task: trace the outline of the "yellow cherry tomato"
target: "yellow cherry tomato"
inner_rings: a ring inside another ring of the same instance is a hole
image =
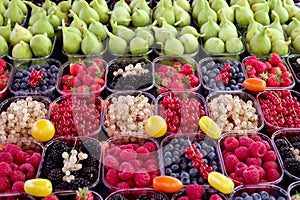
[[[222,132],[220,128],[211,118],[207,116],[204,116],[200,118],[199,123],[200,128],[205,134],[214,139],[218,139],[221,135],[221,131]]]
[[[38,141],[42,142],[46,142],[50,140],[54,137],[55,132],[55,128],[51,121],[50,121],[46,119],[40,119],[35,122],[31,128],[31,133],[33,137],[34,138]]]
[[[24,191],[28,194],[37,197],[45,197],[51,195],[53,189],[52,188],[52,184],[48,179],[36,178],[37,179],[33,179],[27,180],[24,184]]]
[[[211,186],[217,190],[225,194],[230,194],[234,188],[234,182],[229,178],[222,174],[218,172],[210,172],[208,176],[208,181]]]
[[[166,193],[174,193],[178,192],[183,188],[183,184],[179,179],[169,176],[158,176],[153,179],[153,188],[154,190]]]
[[[152,115],[154,116],[149,117],[146,122],[145,125],[145,132],[151,137],[157,138],[161,137],[165,134],[167,130],[167,126],[166,122],[162,117],[157,115]]]

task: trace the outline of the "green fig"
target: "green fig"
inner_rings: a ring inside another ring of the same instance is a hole
[[[249,3],[248,0],[240,0],[235,4],[241,6],[241,7],[245,7],[250,9],[251,8]]]
[[[135,7],[132,17],[132,23],[134,27],[142,27],[148,25],[150,22],[150,17],[146,11],[136,8]]]
[[[226,16],[224,16],[224,20],[220,23],[220,29],[218,35],[219,38],[223,40],[223,42],[225,42],[231,38],[238,37],[238,33],[236,28],[234,24],[228,20],[227,21]]]
[[[127,52],[127,44],[126,40],[125,40],[122,38],[115,35],[108,31],[106,27],[104,27],[109,37],[109,39],[108,46],[111,53],[118,54],[126,54]]]
[[[286,31],[286,32],[289,37],[291,33],[296,27],[300,27],[300,20],[296,19],[298,18],[293,18],[292,20],[288,25]]]
[[[7,53],[8,49],[8,45],[6,40],[1,35],[0,38],[0,57]]]
[[[23,23],[25,17],[22,11],[19,7],[17,3],[18,0],[12,0],[10,5],[6,10],[3,15],[5,18],[9,18],[10,19],[12,24],[19,23],[17,24],[22,24],[22,21]]]
[[[193,5],[192,14],[193,18],[196,19],[197,19],[200,12],[204,10],[206,0],[194,0],[193,3],[195,2],[199,2],[196,4],[195,5],[194,7]]]
[[[258,30],[257,25],[257,23],[255,23],[251,26],[250,31],[249,29],[246,33],[246,42],[249,43],[249,42],[256,34],[260,33],[260,30]]]
[[[112,12],[111,16],[111,20],[118,23],[120,25],[122,25],[128,27],[130,23],[131,19],[130,13],[129,13],[125,7],[119,6],[117,7],[115,7]]]
[[[238,5],[233,6],[235,7],[235,19],[237,23],[243,26],[248,26],[250,22],[249,18],[254,17],[253,13],[251,9],[247,7],[243,7]]]
[[[177,4],[186,11],[189,12],[191,7],[189,1],[185,0],[176,0]]]
[[[291,5],[295,5],[295,4],[294,0],[286,0],[286,4]]]
[[[178,33],[177,29],[173,26],[167,23],[167,21],[163,18],[161,18],[162,23],[161,27],[164,28],[168,29],[175,34],[172,34],[176,36],[178,35]]]
[[[283,0],[283,6],[287,11],[289,16],[289,20],[292,20],[293,16],[294,18],[296,14],[300,12],[300,8],[294,5],[295,4],[291,5],[287,4],[286,0]]]
[[[202,34],[205,41],[212,37],[217,37],[219,33],[220,29],[219,25],[214,21],[213,20],[211,16],[208,17],[208,22],[204,23],[201,27],[200,30],[200,34]]]
[[[31,26],[45,14],[46,14],[46,11],[44,10],[39,11],[41,12],[36,12],[35,14],[31,15],[30,19],[29,20],[29,26]]]
[[[239,0],[230,0],[230,5],[232,6],[237,4]]]
[[[58,5],[62,12],[68,12],[71,8],[72,4],[72,0],[68,0],[64,1],[61,1]]]
[[[48,38],[46,33],[44,34],[38,34],[32,37],[32,39],[30,41],[30,47],[33,53],[36,57],[44,57],[50,54],[52,49],[52,41]]]
[[[269,8],[266,7],[262,10],[260,10],[254,13],[254,19],[261,24],[265,26],[270,24],[269,12]]]
[[[103,41],[107,38],[107,34],[104,28],[104,26],[101,22],[95,21],[93,18],[92,21],[88,28],[88,30],[95,34],[97,37],[101,39],[101,41]]]
[[[283,33],[283,31],[282,27],[280,23],[280,18],[276,12],[272,10],[271,12],[273,17],[274,16],[273,22],[267,27],[272,28],[274,28],[278,30]]]
[[[215,37],[212,37],[208,39],[204,44],[204,49],[209,52],[214,53],[224,53],[225,51],[225,45],[223,41],[219,38]]]
[[[140,4],[142,0],[132,0],[129,5],[130,9],[132,10],[139,4]]]
[[[181,36],[185,34],[191,34],[195,36],[197,38],[199,38],[201,36],[196,29],[197,28],[195,28],[192,26],[187,26],[183,27],[180,31],[179,35],[181,35]]]
[[[153,13],[153,19],[157,19],[157,18],[161,17],[161,16],[165,9],[165,6],[164,1],[160,1],[157,5]]]
[[[220,9],[224,8],[229,7],[226,1],[224,0],[214,0],[212,4],[211,3],[211,8],[217,13]]]
[[[254,17],[250,17],[249,20],[249,24],[247,30],[248,31],[251,29],[254,24],[255,24],[257,29],[260,31],[262,31],[264,27],[263,25],[254,20]]]
[[[79,33],[81,34],[79,30],[77,31],[73,31],[77,29],[78,28],[73,27],[66,27],[65,24],[64,19],[62,22],[62,27],[63,43],[63,47],[64,51],[68,54],[75,54],[79,52],[81,48],[81,44],[82,40],[81,35],[77,34]]]
[[[0,1],[0,15],[1,15],[5,12],[6,8],[4,5],[4,2],[2,1]]]
[[[101,4],[96,0],[95,1],[93,5],[94,10],[98,13],[100,20],[100,21],[102,24],[106,24],[109,20],[109,10],[107,6],[106,1],[104,5]]]
[[[192,54],[196,52],[197,52],[197,51],[199,47],[198,41],[196,37],[193,35],[188,33],[186,34],[182,34],[184,35],[180,36],[179,40],[180,40],[184,47],[184,53],[187,54]]]
[[[144,30],[143,28],[139,27],[135,30],[135,35],[136,37],[140,37],[147,41],[148,42],[148,46],[152,46],[154,42],[154,38],[151,32],[149,31],[151,30]]]
[[[4,19],[2,15],[0,13],[0,26],[3,26],[4,22]]]
[[[268,55],[271,50],[271,42],[268,36],[267,37],[266,29],[264,29],[264,30],[257,34],[250,40],[249,45],[250,52],[256,55]]]
[[[227,20],[232,21],[230,22],[234,22],[234,7],[230,6],[232,7],[225,7],[221,9],[217,12],[219,22],[220,20],[220,23],[223,19],[223,16],[226,16]]]
[[[258,3],[264,3],[267,1],[265,0],[248,0],[248,1],[250,5],[251,6]],[[254,12],[254,11],[253,10],[253,12]]]
[[[3,3],[5,7],[8,7],[10,1],[8,0],[3,0]]]
[[[47,33],[47,34],[49,38],[53,38],[55,34],[54,33],[54,29],[51,23],[47,20],[46,15],[45,13],[44,13],[41,18],[36,21],[32,26],[31,31],[33,35],[38,34],[40,34]]]
[[[81,49],[83,53],[83,54],[88,55],[94,54],[98,54],[102,52],[104,48],[103,44],[98,39],[95,34],[86,29],[85,29],[83,34],[83,38],[81,44]]]
[[[96,2],[100,5],[105,7],[108,8],[108,6],[106,0],[93,0],[90,2],[90,6],[94,7],[94,3],[96,3]]]
[[[130,52],[133,54],[144,54],[148,52],[149,50],[148,44],[147,40],[144,39],[140,37],[137,37],[133,38],[130,42]]]
[[[271,48],[272,53],[276,53],[280,55],[280,56],[284,56],[288,54],[289,52],[289,45],[291,44],[291,40],[290,37],[288,41],[286,41],[279,39],[272,42],[272,50]]]
[[[71,10],[72,10],[77,14],[79,14],[80,11],[86,2],[84,1],[86,0],[74,0],[74,2],[72,4]]]
[[[27,42],[21,41],[13,47],[12,52],[12,56],[13,58],[24,59],[32,58],[33,56],[33,55],[30,48],[29,44],[25,43]]]
[[[45,0],[43,4],[42,8],[47,11],[51,6],[52,2],[51,0]]]
[[[300,27],[296,27],[298,28],[294,28],[291,33],[290,36],[292,40],[296,40],[295,39],[299,34],[300,36]]]
[[[153,29],[155,34],[155,38],[156,42],[161,43],[165,43],[167,39],[168,39],[170,34],[174,37],[175,37],[174,32],[169,29],[165,28],[159,28],[154,26],[152,29]]]
[[[17,5],[20,9],[25,16],[28,11],[27,7],[23,0],[16,0],[16,3]],[[10,1],[8,5],[9,8],[13,3],[13,1]]]
[[[270,39],[271,43],[272,42],[279,39],[284,40],[284,36],[281,32],[276,29],[272,28],[266,28],[266,33]]]
[[[0,26],[0,36],[1,36],[8,42],[10,41],[11,29],[11,23],[9,18],[7,25],[5,26]]]
[[[244,48],[243,43],[241,40],[241,38],[233,37],[235,38],[231,38],[227,40],[225,44],[226,52],[230,53],[234,53],[235,54],[243,51]]]
[[[91,23],[91,18],[97,21],[101,20],[100,19],[99,15],[98,15],[97,11],[92,8],[91,8],[87,2],[85,2],[84,4],[83,2],[83,6],[80,10],[78,14],[78,17],[81,19],[88,25]]]
[[[191,17],[190,17],[189,13],[184,10],[180,11],[182,12],[178,12],[178,14],[175,14],[175,21],[176,21],[174,25],[180,27],[184,27],[190,25],[191,21]]]
[[[58,28],[59,25],[60,27],[62,23],[60,22],[62,22],[60,18],[52,12],[53,13],[51,13],[47,16],[47,20],[50,22],[54,29]]]
[[[283,24],[285,24],[289,19],[289,14],[287,10],[282,6],[282,2],[281,0],[277,0],[277,3],[274,9],[272,10],[277,13],[280,19],[280,23]],[[271,17],[273,21],[275,18],[275,16],[272,11]]]
[[[149,7],[147,2],[145,1],[147,0],[140,0],[132,9],[132,11],[136,8],[140,10],[141,10],[145,11],[148,15],[149,17],[151,14],[151,8]]]
[[[127,10],[128,13],[131,14],[131,9],[127,3],[126,4],[125,0],[120,0],[116,2],[113,9],[114,10],[118,7],[122,7]]]
[[[70,11],[73,18],[73,21],[71,22],[70,27],[75,27],[81,31],[82,34],[87,27],[87,24],[83,20],[79,18],[77,14],[71,10]]]
[[[126,26],[119,25],[115,22],[111,21],[112,33],[117,36],[122,38],[123,39],[128,43],[135,37],[135,35],[134,31],[129,28],[125,27]]]
[[[64,20],[66,24],[69,20],[68,14],[61,11],[58,6],[53,6],[52,8],[54,9],[50,12],[54,12],[55,15],[60,18],[61,22],[64,18]]]
[[[293,47],[296,52],[300,52],[300,35],[299,35],[295,38],[294,39],[292,42]]]
[[[163,48],[164,49],[164,53],[170,55],[183,55],[184,53],[184,47],[180,40],[177,39],[170,34],[169,33],[169,37],[166,41]]]
[[[23,42],[29,43],[32,37],[32,33],[30,31],[23,27],[17,24],[16,24],[11,33],[9,39],[11,45],[14,46],[20,42],[21,41],[25,41]]]
[[[251,6],[251,8],[254,13],[261,10],[266,10],[266,8],[268,13],[269,11],[269,6],[267,2],[263,2],[265,3],[256,3]]]
[[[173,25],[174,25],[175,21],[175,15],[173,9],[173,7],[168,5],[165,8],[164,12],[163,12],[159,18],[156,18],[157,21],[159,26],[162,26],[162,20],[160,19],[164,18],[167,22],[168,24]]]
[[[216,12],[212,9],[210,7],[208,2],[206,1],[204,5],[205,5],[204,9],[200,12],[197,18],[197,21],[199,26],[202,25],[208,21],[208,17],[211,16],[213,20],[213,21],[217,22],[217,16]]]

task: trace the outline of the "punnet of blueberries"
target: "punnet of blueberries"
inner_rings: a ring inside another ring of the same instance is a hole
[[[276,196],[270,194],[266,191],[261,191],[259,192],[255,192],[251,194],[252,193],[243,192],[238,196],[234,197],[233,200],[286,200],[286,198],[282,196],[278,195],[279,196],[274,195]]]
[[[243,88],[242,84],[245,79],[245,75],[243,71],[242,72],[242,67],[240,62],[236,60],[232,60],[221,58],[214,58],[213,60],[210,58],[206,58],[201,61],[200,62],[200,66],[202,74],[204,86],[205,87],[211,90],[215,90],[219,91],[220,90],[227,91],[238,90],[243,89]]]
[[[25,69],[21,64],[22,69],[18,70],[17,67],[14,73],[13,82],[11,88],[11,92],[15,94],[34,94],[51,95],[52,92],[54,92],[57,79],[57,74],[59,70],[60,65],[59,61],[53,59],[49,60],[43,64],[37,64],[31,63],[25,64]]]

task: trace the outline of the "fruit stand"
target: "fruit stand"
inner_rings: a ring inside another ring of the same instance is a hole
[[[0,200],[65,200],[228,200],[298,200],[300,195],[300,80],[300,3],[292,0],[100,0],[0,0]]]

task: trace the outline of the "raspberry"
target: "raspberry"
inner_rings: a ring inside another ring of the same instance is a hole
[[[213,194],[209,199],[210,200],[222,200],[224,199],[217,194]]]
[[[142,165],[146,166],[153,165],[151,164],[158,166],[157,160],[155,159],[150,159],[148,160]]]
[[[253,141],[254,143],[254,140],[246,136],[242,136],[240,137],[239,138],[239,143],[240,145],[245,147],[249,147],[249,146]]]
[[[251,165],[262,166],[262,162],[261,158],[255,158],[251,157],[252,158],[248,158],[246,161],[247,165],[250,166]]]
[[[262,138],[261,137],[257,135],[254,135],[250,137],[252,140],[257,141],[262,141]]]
[[[137,158],[137,154],[136,151],[135,151],[132,149],[126,149],[122,150],[120,154],[120,158],[125,161],[128,161],[133,160]]]
[[[126,189],[130,188],[130,185],[126,182],[122,182],[118,183],[116,187],[119,189]]]
[[[127,144],[128,147],[131,147],[131,149],[135,150],[140,146],[137,144]]]
[[[158,170],[154,171],[151,171],[149,172],[150,176],[155,176],[153,175],[158,176],[160,175],[160,171]]]
[[[118,146],[114,146],[110,148],[105,152],[109,155],[115,156],[119,156],[121,151],[121,150]]]
[[[142,165],[142,161],[140,160],[132,160],[128,162],[137,170],[138,168],[139,170]]]
[[[136,185],[133,179],[129,180],[125,182],[128,183],[129,187],[132,188],[136,187]]]
[[[104,160],[104,165],[106,169],[111,169],[109,168],[117,169],[119,166],[119,161],[115,159],[117,158],[114,157],[109,155],[105,157]]]
[[[39,153],[35,153],[31,155],[31,157],[26,159],[26,163],[28,163],[32,165],[35,169],[38,169],[39,166],[41,161],[42,157]]]
[[[185,196],[182,196],[177,199],[178,200],[189,200],[189,197]]]
[[[260,179],[262,179],[266,178],[266,171],[260,166],[252,165],[256,167],[259,172]]]
[[[13,161],[13,155],[12,157],[11,153],[7,152],[1,152],[0,155],[0,162],[12,163]]]
[[[273,151],[267,151],[263,158],[263,159],[265,162],[270,161],[276,161],[277,157],[276,158],[276,153]]]
[[[259,172],[255,166],[252,165],[250,166],[243,171],[243,175],[245,183],[250,184],[255,184],[259,183],[259,177],[260,179]]]
[[[233,180],[237,182],[242,183],[244,182],[244,178],[242,176],[238,176],[235,172],[232,173],[228,176]]]
[[[280,176],[279,172],[275,169],[270,169],[268,170],[267,171],[267,180],[273,182],[271,181],[275,181],[279,179],[280,177]]]
[[[1,168],[0,173],[0,177],[5,177],[9,176],[12,171],[10,164],[9,164],[5,162],[1,162],[0,165],[0,170]]]
[[[236,150],[235,148],[234,155],[241,161],[246,161],[249,156],[249,152],[247,147],[240,146],[240,148],[239,146]]]
[[[121,145],[118,147],[122,150],[128,149],[132,149],[133,151],[133,146],[131,145]]]
[[[53,195],[49,196],[46,197],[42,199],[44,200],[59,200],[57,196]]]
[[[147,186],[150,182],[150,178],[151,179],[149,174],[145,171],[143,170],[139,170],[134,176],[134,180],[137,186],[139,187],[143,187]]]
[[[273,169],[278,170],[279,168],[277,163],[273,161],[268,161],[263,163],[263,168],[266,170]]]
[[[2,193],[11,188],[10,181],[8,177],[0,177],[0,193]]]
[[[147,167],[147,172],[153,172],[158,170],[158,169],[157,165],[152,165],[154,164],[150,165]]]
[[[113,169],[109,169],[107,172],[106,176],[105,177],[106,182],[110,185],[112,186],[116,186],[120,181],[120,179],[119,179],[117,170]]]
[[[21,147],[18,146],[13,144],[6,144],[3,150],[3,152],[7,152],[12,153],[10,154],[14,157],[19,151],[22,151]]]
[[[190,200],[197,200],[201,199],[202,196],[204,192],[204,188],[200,185],[194,184],[190,184],[192,185],[188,185],[186,188],[186,193]]]
[[[149,152],[153,152],[157,150],[156,145],[152,142],[146,142],[144,145],[144,147],[148,149]]]
[[[29,158],[29,154],[25,153],[27,152],[20,151],[18,152],[17,153],[14,158],[14,162],[19,165],[20,165],[26,162],[26,159]]]
[[[154,178],[158,176],[159,175],[151,174],[150,172],[150,183],[152,186]]]
[[[258,158],[262,158],[265,154],[267,150],[264,144],[265,143],[263,143],[259,141],[254,141],[256,142],[251,143],[249,147],[250,154],[254,157]]]
[[[229,155],[225,158],[224,162],[225,164],[225,168],[228,174],[229,173],[230,173],[234,171],[236,165],[239,161],[237,157],[233,155]]]
[[[24,192],[24,182],[22,181],[18,181],[14,183],[12,187],[12,192]]]
[[[19,166],[18,165],[14,163],[10,163],[10,164],[12,171],[13,171],[17,170]]]
[[[147,160],[149,158],[150,154],[147,148],[146,148],[142,146],[140,147],[139,147],[136,149],[137,155],[138,158],[142,160]]]
[[[18,169],[25,174],[26,174],[27,179],[30,179],[35,178],[35,171],[34,167],[30,164],[28,163],[24,163],[26,164],[22,164],[21,167],[20,165]]]
[[[271,145],[269,144],[270,143],[264,140],[260,141],[263,142],[265,144],[266,148],[268,151],[271,150],[272,150]]]
[[[233,152],[235,149],[239,147],[239,142],[236,138],[232,137],[227,137],[224,141],[224,145],[225,149],[226,149]]]
[[[223,154],[224,159],[229,155],[235,155],[231,152],[228,152],[227,150],[227,152]]]
[[[133,177],[135,170],[133,166],[128,162],[125,162],[120,165],[119,173],[118,175],[121,180],[128,180],[132,178],[133,178]]]
[[[241,162],[238,162],[235,167],[235,172],[238,176],[242,176],[244,170],[248,167],[245,163]]]
[[[18,181],[22,181],[25,182],[26,176],[25,174],[20,171],[12,171],[10,174],[10,179],[12,183],[14,183]]]
[[[28,154],[30,155],[28,156],[31,156],[35,153],[37,153],[33,150],[28,150],[24,151]]]

